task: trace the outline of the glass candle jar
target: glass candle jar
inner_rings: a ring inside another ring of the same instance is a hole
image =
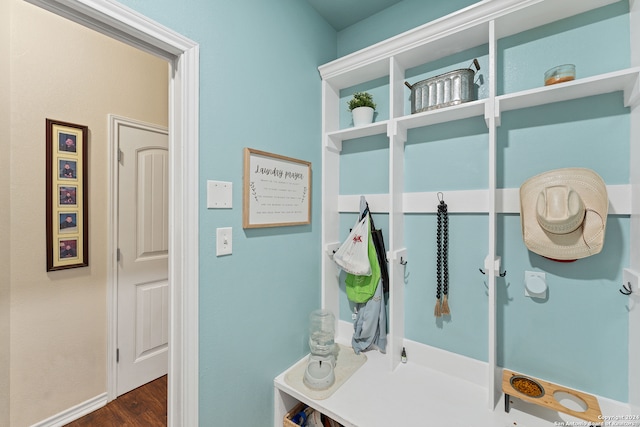
[[[545,86],[564,82],[574,80],[575,78],[575,65],[571,64],[564,64],[552,68],[546,71],[544,75],[544,82]]]

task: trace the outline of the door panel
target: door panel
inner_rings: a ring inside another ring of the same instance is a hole
[[[168,257],[168,165],[167,150],[158,148],[145,148],[137,151],[136,156],[138,171],[138,176],[137,221],[137,259],[158,256]]]
[[[168,367],[168,199],[168,140],[166,130],[132,123],[121,123],[118,129],[118,143],[121,152],[119,170],[119,192],[118,243],[120,254],[118,265],[118,345],[119,353],[117,387],[118,396],[166,374]]]
[[[160,352],[166,351],[168,344],[168,285],[166,281],[157,282],[137,285],[136,294],[136,342],[135,361],[138,362],[142,359],[156,355]]]

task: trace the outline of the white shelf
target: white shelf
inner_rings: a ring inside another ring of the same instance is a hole
[[[638,96],[638,82],[640,75],[640,67],[636,67],[581,79],[554,85],[547,86],[496,97],[496,113],[576,99],[619,91],[623,91],[625,95],[625,106],[631,105]]]
[[[526,403],[513,398],[510,413],[504,413],[504,400],[499,400],[495,410],[486,407],[487,389],[476,382],[469,381],[446,370],[452,368],[453,363],[447,360],[446,352],[433,348],[425,350],[417,343],[405,341],[409,362],[400,365],[393,371],[388,370],[388,356],[375,351],[367,352],[367,362],[329,398],[322,400],[314,400],[288,385],[285,379],[286,371],[274,379],[276,398],[284,398],[283,402],[293,398],[295,402],[303,402],[347,427],[381,427],[421,425],[448,426],[501,427],[513,426],[546,427],[560,420],[568,425],[581,425],[579,419],[547,409]],[[598,398],[603,414],[608,416],[634,414],[628,405],[602,398]],[[458,364],[459,372],[476,376],[487,368],[488,364],[459,356],[454,356],[465,360]],[[434,368],[422,363],[428,358]],[[274,420],[274,425],[281,425],[281,418]]]
[[[328,140],[337,145],[342,141],[366,137],[375,135],[386,134],[387,132],[387,121],[381,121],[358,127],[352,127],[332,132],[328,132],[326,135]]]
[[[640,102],[640,67],[635,67],[554,85],[540,87],[514,93],[502,95],[495,98],[495,117],[499,117],[502,112],[532,107],[620,91],[624,92],[624,105],[628,107]],[[432,125],[481,116],[490,117],[492,112],[486,110],[491,106],[487,99],[482,99],[444,108],[403,116],[399,118],[376,123],[357,128],[349,128],[333,132],[327,133],[329,139],[335,142],[388,133],[387,128],[391,124],[391,132],[405,132],[410,129],[424,127]],[[395,121],[397,128],[392,127]]]
[[[323,413],[347,427],[384,427],[408,425],[425,425],[462,426],[467,425],[495,427],[495,418],[503,414],[490,412],[483,403],[486,399],[486,389],[466,381],[444,375],[440,372],[409,363],[401,365],[394,372],[389,372],[387,358],[377,352],[369,352],[367,362],[344,384],[330,398],[320,401],[311,399],[292,388],[285,382],[283,373],[274,380],[276,388]],[[464,402],[464,411],[460,411],[460,402]],[[371,408],[380,408],[380,411],[371,411]]]
[[[409,115],[401,118],[397,119],[398,125],[401,130],[406,130],[459,120],[480,116],[481,117],[485,114],[486,104],[487,100],[477,100],[445,108],[437,109]]]

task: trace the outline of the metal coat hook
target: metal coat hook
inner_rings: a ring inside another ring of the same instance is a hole
[[[404,260],[402,256],[400,259],[400,264],[404,266],[406,266],[408,262],[409,261]]]
[[[500,278],[501,277],[505,277],[507,272],[506,271],[506,270],[501,273],[499,273]],[[479,268],[479,271],[484,275],[486,274],[484,270],[481,268]]]
[[[623,286],[624,291],[621,289],[619,289],[619,292],[627,296],[632,294],[633,292],[633,290],[630,282],[627,282],[627,284]]]

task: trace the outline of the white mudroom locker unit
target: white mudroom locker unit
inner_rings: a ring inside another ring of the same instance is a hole
[[[331,258],[356,221],[361,194],[366,197],[377,226],[384,231],[391,284],[387,300],[387,352],[367,351],[367,361],[328,397],[315,400],[286,381],[287,370],[274,379],[274,426],[281,426],[286,413],[301,402],[349,427],[383,427],[409,425],[476,426],[548,426],[582,422],[578,418],[514,397],[507,413],[502,386],[504,369],[517,371],[596,396],[605,421],[616,421],[640,426],[640,0],[486,0],[320,66],[322,85],[322,307],[333,312],[338,320],[336,341],[348,347],[352,342],[352,307],[345,294],[344,275]],[[609,200],[605,246],[600,254],[571,263],[554,262],[527,251],[521,238],[519,188],[526,178],[548,170],[564,167],[586,167],[598,171],[606,183]],[[412,114],[410,84],[448,70],[468,67],[476,58],[481,66],[476,74],[477,100]],[[439,196],[447,202],[450,219],[451,319],[435,319],[435,214]],[[373,124],[353,128],[346,103],[354,91],[369,91],[378,104]],[[576,80],[545,87],[544,70],[565,63],[576,64]],[[524,282],[527,270],[544,275],[549,293],[541,300],[525,295]],[[400,360],[403,347],[407,355],[406,364]]]

